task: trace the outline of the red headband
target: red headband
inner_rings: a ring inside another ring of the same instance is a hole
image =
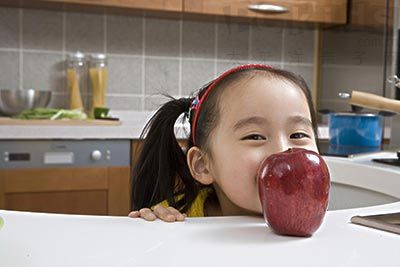
[[[193,144],[195,144],[195,134],[197,122],[200,111],[201,104],[204,102],[208,95],[215,86],[223,79],[229,75],[235,72],[248,69],[271,69],[272,67],[267,65],[261,64],[245,64],[247,65],[242,65],[238,66],[226,71],[223,73],[210,84],[205,90],[206,90],[199,100],[198,95],[193,101],[190,109],[190,113],[194,111],[194,117],[192,123],[192,128],[191,132],[192,136]]]

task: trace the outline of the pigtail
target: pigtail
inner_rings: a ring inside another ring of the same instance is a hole
[[[188,111],[191,104],[191,98],[172,99],[172,100],[163,105],[153,116],[146,125],[141,135],[141,138],[145,137],[137,163],[133,170],[132,207],[133,210],[138,210],[145,207],[149,208],[154,205],[168,199],[169,204],[182,212],[186,211],[195,198],[198,192],[197,182],[192,177],[186,160],[186,156],[176,139],[174,129],[175,122],[181,114]],[[176,202],[174,196],[183,193],[183,197],[180,201]]]

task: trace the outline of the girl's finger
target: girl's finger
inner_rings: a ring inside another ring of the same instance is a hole
[[[176,217],[174,218],[178,221],[183,221],[185,218],[183,214],[181,214],[178,210],[173,207],[167,207],[168,211]]]
[[[166,208],[160,205],[157,205],[154,209],[154,214],[159,218],[167,222],[174,222],[175,220],[175,216]]]
[[[128,215],[128,217],[135,218],[139,218],[140,216],[140,212],[138,211],[131,211]]]
[[[143,209],[139,210],[140,214],[140,218],[141,217],[146,220],[149,221],[153,221],[157,218],[155,214],[148,208],[141,208]]]

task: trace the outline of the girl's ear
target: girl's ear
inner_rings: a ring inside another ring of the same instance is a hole
[[[212,176],[210,172],[210,167],[208,158],[198,147],[194,146],[188,150],[187,155],[187,161],[191,174],[194,178],[196,180],[202,184],[207,185],[208,185],[214,182],[214,178]]]

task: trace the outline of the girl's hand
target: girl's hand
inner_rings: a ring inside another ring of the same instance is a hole
[[[156,205],[153,210],[153,212],[151,209],[147,208],[143,208],[138,211],[134,211],[130,212],[128,216],[132,218],[142,218],[146,220],[147,221],[153,221],[157,218],[158,218],[166,222],[168,222],[183,221],[186,217],[186,215],[179,212],[179,211],[172,207],[164,207],[161,205]]]

